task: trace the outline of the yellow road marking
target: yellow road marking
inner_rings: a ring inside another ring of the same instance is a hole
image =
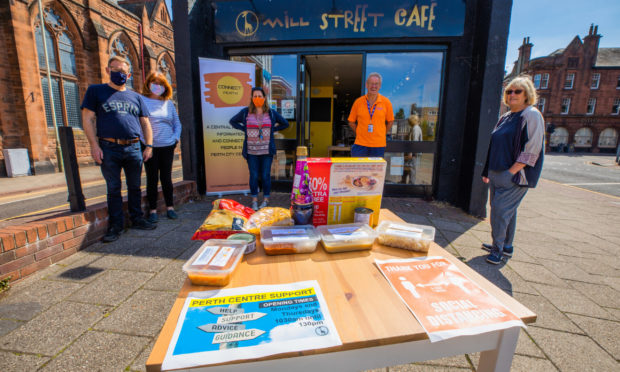
[[[602,196],[614,198],[620,200],[620,197],[613,195],[603,193],[595,191],[580,187],[575,186],[568,184],[562,183],[544,178],[543,179],[543,180],[560,185],[577,189],[579,190],[586,191],[597,194]]]
[[[0,220],[0,222],[7,221],[23,217],[25,217],[46,212],[61,208],[67,207],[71,204],[67,203],[64,204],[36,211],[26,213],[21,215],[15,216]],[[107,195],[100,195],[91,198],[85,199],[85,202],[91,201],[97,199],[105,198]],[[174,184],[174,182],[180,181],[184,178],[180,177],[172,180]],[[121,196],[125,196],[128,190],[121,190]],[[145,190],[145,186],[141,186],[141,190]]]

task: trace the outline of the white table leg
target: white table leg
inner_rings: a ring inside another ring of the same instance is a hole
[[[492,371],[501,372],[505,371],[509,372],[511,367],[512,360],[516,349],[517,342],[521,328],[519,327],[514,327],[501,331],[501,335],[496,349],[485,351],[481,353],[477,372],[488,372]]]

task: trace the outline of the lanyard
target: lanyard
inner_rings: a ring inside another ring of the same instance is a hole
[[[371,122],[375,111],[375,110],[377,106],[377,102],[375,101],[374,105],[373,103],[372,112],[371,109],[370,104],[367,97],[367,108],[370,116]]]

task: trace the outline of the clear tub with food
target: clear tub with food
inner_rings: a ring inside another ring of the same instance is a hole
[[[317,244],[321,237],[312,225],[298,225],[296,226],[267,226],[261,228],[261,242],[267,255],[273,255],[299,253],[309,253],[315,251]]]
[[[371,249],[374,242],[378,234],[365,223],[352,223],[350,224],[343,224],[319,226],[317,229],[321,236],[322,243],[326,251],[330,253]]]
[[[431,243],[434,239],[435,235],[435,228],[431,226],[413,224],[387,221],[383,221],[377,226],[376,231],[378,235],[377,241],[381,244],[394,247],[421,252],[428,252]]]
[[[187,274],[193,285],[219,286],[224,286],[229,283],[233,272],[243,256],[246,249],[246,242],[235,240],[212,239],[206,241],[192,257],[184,264],[183,269]]]

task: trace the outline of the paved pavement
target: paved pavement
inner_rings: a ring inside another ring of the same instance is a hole
[[[538,321],[521,334],[512,367],[512,371],[619,371],[620,356],[620,199],[543,180],[538,188],[530,191],[520,207],[514,257],[498,267],[484,263],[485,253],[479,245],[489,240],[490,225],[446,204],[411,198],[385,198],[383,206],[391,209],[407,221],[433,225],[438,229],[435,241],[538,314]],[[128,231],[119,241],[105,245],[98,243],[16,284],[0,298],[0,371],[142,371],[154,342],[184,279],[181,266],[201,244],[190,240],[191,235],[208,213],[212,197],[177,207],[180,217],[177,221],[161,220],[155,231]],[[472,371],[477,364],[478,354],[469,354],[416,364],[383,368],[378,371]],[[287,205],[288,194],[276,194],[273,199],[276,204]],[[240,202],[249,203],[249,197],[236,197]]]

